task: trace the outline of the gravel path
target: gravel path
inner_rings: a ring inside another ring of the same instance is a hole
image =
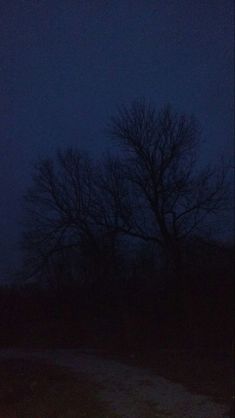
[[[110,404],[110,408],[114,411],[122,418],[224,418],[228,418],[226,405],[220,405],[215,403],[207,397],[193,394],[187,391],[182,385],[173,383],[166,379],[158,376],[148,370],[123,364],[119,362],[103,358],[93,353],[75,350],[40,350],[24,351],[23,350],[0,350],[0,358],[39,358],[71,369],[75,372],[81,372],[85,373],[101,385],[101,397]]]

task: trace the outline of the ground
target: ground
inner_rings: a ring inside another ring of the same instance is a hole
[[[14,408],[14,400],[18,395],[18,400],[15,404],[18,408],[18,415],[5,416],[11,418],[41,418],[36,410],[39,406],[35,399],[40,399],[40,409],[45,407],[45,401],[53,411],[43,415],[47,418],[78,418],[82,417],[93,418],[191,418],[223,418],[227,416],[228,405],[224,403],[218,403],[213,399],[204,395],[199,395],[190,391],[183,386],[159,376],[154,372],[144,368],[127,365],[122,362],[101,356],[95,352],[84,350],[14,350],[0,350],[0,357],[6,377],[3,378],[0,388],[6,385],[8,370],[21,369],[21,379],[28,387],[27,391],[23,386],[13,387],[8,395],[8,402]],[[19,412],[19,404],[22,409],[34,405],[29,415]],[[41,385],[41,389],[37,392],[37,385]],[[6,397],[2,401],[2,407],[6,402]],[[55,406],[50,405],[54,398]],[[45,378],[42,379],[41,367]],[[63,415],[59,415],[63,409]],[[52,401],[48,400],[51,395]],[[1,418],[5,417],[2,413]]]

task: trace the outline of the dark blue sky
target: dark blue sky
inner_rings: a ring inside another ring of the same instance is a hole
[[[194,113],[202,124],[204,141],[203,160],[214,159],[222,154],[231,159],[233,143],[233,0],[142,0],[62,0],[51,1],[41,0],[0,0],[0,110],[1,114],[0,135],[1,146],[0,167],[0,227],[2,239],[0,245],[0,270],[4,268],[16,245],[19,229],[17,225],[21,215],[21,197],[30,180],[32,164],[40,155],[44,156],[59,147],[70,145],[85,149],[98,156],[111,145],[105,137],[103,130],[109,116],[119,103],[128,103],[134,99],[143,96],[161,106],[169,102],[178,110]]]

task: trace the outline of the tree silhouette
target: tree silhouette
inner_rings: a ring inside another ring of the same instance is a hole
[[[93,231],[91,230],[90,219],[90,207],[93,199],[92,192],[93,183],[92,178],[92,165],[88,158],[76,151],[70,149],[63,152],[58,152],[56,160],[49,159],[40,161],[35,167],[32,186],[25,196],[26,207],[25,226],[25,231],[23,239],[23,247],[27,254],[27,264],[32,274],[48,265],[49,258],[67,248],[77,247],[82,240],[94,241]]]
[[[25,254],[23,275],[29,277],[38,275],[48,279],[54,287],[58,288],[72,275],[71,270],[75,264],[81,281],[94,281],[99,279],[101,283],[109,273],[117,267],[115,259],[117,251],[117,233],[111,228],[98,222],[98,208],[102,206],[101,202],[103,197],[99,195],[99,190],[97,186],[97,177],[99,173],[87,156],[75,150],[70,149],[57,153],[56,159],[44,159],[35,165],[32,185],[25,196],[26,213],[24,222],[25,228],[22,241],[22,247]]]
[[[124,233],[141,238],[147,241],[152,241],[159,245],[176,271],[179,271],[181,264],[180,246],[182,241],[194,234],[201,232],[211,217],[226,207],[227,191],[226,173],[223,167],[207,167],[201,170],[198,166],[199,158],[200,132],[198,124],[193,117],[175,113],[169,105],[157,112],[153,106],[140,101],[134,103],[128,108],[124,107],[120,108],[116,116],[112,118],[109,127],[109,131],[118,142],[123,150],[121,162],[115,161],[110,162],[103,186],[103,190],[111,196],[113,212],[113,218],[120,229]]]
[[[33,274],[48,271],[53,260],[71,248],[78,248],[89,268],[84,269],[91,274],[101,278],[117,271],[119,238],[126,236],[152,242],[157,245],[178,278],[175,282],[179,289],[182,265],[182,243],[194,234],[201,233],[213,215],[225,208],[226,204],[227,183],[225,169],[214,167],[198,168],[199,159],[200,131],[197,123],[193,117],[177,114],[168,106],[157,112],[154,107],[143,102],[135,102],[128,108],[122,107],[112,120],[108,130],[121,146],[122,152],[119,157],[108,158],[99,165],[95,165],[85,156],[79,152],[71,149],[58,153],[56,159],[41,160],[35,168],[32,186],[25,197],[27,213],[23,246],[27,253],[26,268]]]

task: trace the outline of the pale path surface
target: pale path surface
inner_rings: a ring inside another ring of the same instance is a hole
[[[223,418],[228,417],[226,413],[228,409],[226,405],[219,405],[206,397],[193,394],[187,391],[182,385],[173,383],[165,378],[160,377],[148,370],[123,364],[119,362],[103,358],[93,353],[76,350],[36,350],[26,351],[15,349],[0,350],[0,358],[40,358],[55,364],[66,367],[76,372],[80,371],[85,373],[95,381],[101,385],[100,393],[103,399],[109,403],[111,409],[117,413],[122,418],[149,418],[145,411],[151,410],[151,417],[162,418]]]

